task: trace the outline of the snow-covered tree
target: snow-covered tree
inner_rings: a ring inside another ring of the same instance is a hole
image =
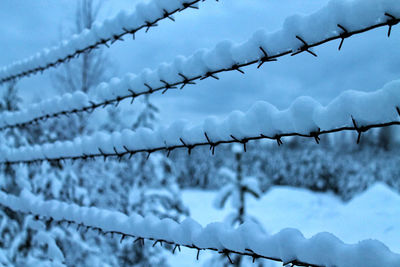
[[[128,197],[125,209],[127,213],[134,212],[144,216],[153,215],[159,218],[168,218],[179,221],[183,215],[188,215],[188,211],[181,199],[180,190],[176,180],[177,174],[171,161],[163,155],[158,153],[150,154],[145,154],[135,155],[135,160],[123,159],[119,164],[118,170],[116,174],[121,180],[128,191],[126,195]],[[153,244],[127,243],[123,243],[118,255],[120,264],[124,265],[141,266],[166,266],[165,260],[162,254],[159,247],[152,247]],[[143,108],[139,113],[136,120],[132,126],[133,129],[146,128],[153,128],[157,118],[158,108],[152,103],[148,97],[145,97]],[[167,245],[164,247],[170,250],[170,246]]]
[[[105,54],[103,49],[96,49],[91,51],[83,53],[77,58],[66,63],[61,66],[60,71],[55,72],[54,77],[54,85],[63,93],[80,91],[87,93],[100,83],[104,81],[108,73],[107,66],[110,62]],[[98,15],[102,5],[102,1],[90,0],[78,0],[72,29],[67,31],[69,35],[74,34],[78,34],[86,30],[90,30]]]
[[[0,247],[6,251],[4,259],[16,266],[22,266],[31,265],[40,262],[47,265],[51,259],[53,266],[61,266],[64,260],[64,256],[56,244],[55,236],[51,233],[43,231],[45,228],[38,228],[39,222],[37,222],[30,216],[25,216],[7,209],[0,209],[0,236],[2,236]],[[22,190],[33,190],[36,185],[34,178],[40,171],[40,167],[35,166],[17,165],[6,165],[1,167],[2,169],[1,190],[18,196]],[[43,137],[43,131],[39,130],[33,130],[30,126],[19,128],[13,128],[5,130],[1,133],[3,142],[0,146],[6,146],[17,147],[28,144],[32,144],[34,140],[38,140],[39,136]],[[22,100],[19,95],[15,81],[8,84],[1,99],[0,106],[0,111],[16,111],[20,109]]]
[[[238,225],[243,224],[246,220],[253,219],[247,214],[246,205],[246,198],[250,196],[259,199],[262,193],[260,189],[258,180],[253,177],[244,177],[242,167],[242,159],[243,147],[235,143],[232,147],[232,152],[234,153],[235,159],[236,171],[225,167],[220,170],[221,176],[225,176],[229,182],[225,186],[221,188],[214,202],[215,207],[221,209],[225,207],[226,203],[230,200],[234,211],[229,215],[228,220],[232,225]]]
[[[220,189],[214,201],[215,208],[223,209],[229,200],[234,210],[226,219],[228,223],[233,226],[237,226],[241,225],[247,221],[257,222],[257,220],[250,216],[247,211],[247,198],[252,197],[258,199],[262,195],[257,178],[244,176],[242,167],[243,162],[242,155],[244,151],[242,146],[238,144],[234,144],[232,147],[232,151],[234,155],[236,168],[235,171],[226,167],[221,168],[220,175],[225,177],[227,184]],[[241,256],[236,256],[233,260],[233,266],[245,266],[249,263]],[[229,263],[224,263],[227,267]]]
[[[146,128],[153,129],[154,125],[154,122],[156,122],[158,118],[157,119],[157,114],[159,110],[150,100],[150,99],[149,95],[145,95],[144,97],[143,104],[144,102],[144,107],[139,114],[136,121],[132,126],[133,129],[136,129],[140,127],[144,127]]]
[[[3,261],[15,264],[20,260],[17,256],[20,253],[25,255],[20,258],[26,257],[27,251],[22,244],[27,243],[22,240],[29,233],[23,232],[25,231],[23,223],[24,221],[24,217],[7,209],[1,209],[0,212],[0,248],[4,251],[3,256]],[[3,165],[1,168],[1,190],[9,193],[18,194],[23,189],[22,186],[26,186],[21,180],[20,186],[17,181],[17,171],[12,165]],[[21,100],[17,92],[16,83],[9,83],[6,87],[1,99],[0,106],[1,111],[13,111],[18,110]],[[21,139],[18,138],[19,132],[15,128],[1,133],[1,146],[18,146]]]

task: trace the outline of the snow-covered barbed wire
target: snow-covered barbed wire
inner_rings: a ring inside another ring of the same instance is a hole
[[[139,96],[161,91],[164,93],[169,90],[193,84],[197,81],[210,77],[219,79],[216,74],[229,71],[238,71],[243,73],[242,68],[257,63],[259,68],[266,62],[274,61],[283,56],[290,55],[295,55],[302,52],[308,52],[314,55],[316,54],[310,49],[334,40],[341,40],[340,48],[346,38],[380,27],[389,26],[389,36],[392,26],[398,24],[400,20],[400,7],[397,0],[357,0],[355,1],[332,1],[325,7],[313,14],[305,16],[296,16],[288,18],[284,24],[283,29],[274,33],[267,33],[263,31],[258,31],[247,41],[241,44],[234,44],[227,41],[219,43],[213,50],[201,50],[189,57],[177,57],[172,64],[162,64],[155,70],[146,69],[137,75],[127,74],[122,79],[114,78],[108,83],[102,83],[95,89],[91,96],[78,92],[48,99],[17,112],[5,112],[0,115],[0,129],[18,127],[61,116],[83,112],[90,112],[98,108],[105,107],[112,104],[117,105],[124,99],[134,99]]]
[[[0,84],[6,82],[41,72],[66,62],[84,53],[86,53],[98,48],[103,45],[108,47],[115,42],[123,39],[124,36],[131,35],[135,38],[135,33],[143,29],[147,32],[151,28],[157,26],[159,21],[166,19],[174,20],[173,15],[184,10],[189,8],[198,9],[198,3],[206,0],[153,0],[147,3],[139,3],[131,14],[123,10],[113,18],[105,20],[103,23],[96,22],[90,30],[86,29],[79,34],[73,35],[71,39],[62,41],[58,46],[54,46],[24,60],[18,61],[0,69]]]
[[[258,259],[265,259],[280,262],[284,265],[321,267],[326,266],[346,267],[361,266],[369,267],[388,266],[398,266],[400,262],[400,255],[393,253],[381,242],[374,240],[366,240],[353,245],[346,244],[330,233],[319,233],[307,240],[297,229],[285,229],[274,235],[267,234],[260,229],[257,224],[246,222],[237,228],[230,227],[223,223],[211,223],[204,227],[190,217],[180,223],[169,219],[162,219],[152,216],[143,217],[137,214],[126,215],[120,212],[107,210],[94,207],[84,207],[55,200],[45,201],[24,189],[18,197],[0,191],[0,205],[8,208],[15,212],[32,215],[38,220],[44,220],[47,224],[56,223],[76,226],[78,230],[83,229],[96,231],[100,234],[113,236],[118,235],[121,242],[129,238],[144,245],[145,240],[153,241],[153,246],[167,244],[173,247],[173,253],[183,247],[197,250],[197,260],[201,251],[213,251],[226,256],[229,261],[233,263],[230,255],[239,255],[252,257],[254,261]]]
[[[67,141],[15,148],[0,147],[0,164],[16,164],[23,163],[27,164],[45,161],[55,161],[85,159],[116,157],[121,159],[125,156],[131,158],[135,153],[145,152],[149,154],[158,151],[166,151],[168,156],[171,151],[181,148],[188,149],[189,155],[195,147],[204,146],[209,146],[214,154],[214,148],[222,144],[235,143],[242,143],[246,152],[246,144],[250,141],[264,139],[276,140],[278,145],[282,144],[282,138],[290,136],[306,137],[313,138],[319,144],[321,135],[343,131],[354,131],[358,133],[357,144],[360,140],[361,134],[373,128],[380,128],[395,125],[400,125],[400,80],[396,80],[385,85],[382,89],[372,92],[345,91],[326,106],[322,105],[310,97],[301,97],[295,100],[287,110],[279,110],[274,106],[266,102],[261,101],[256,103],[245,113],[235,110],[222,120],[215,117],[209,117],[200,124],[194,125],[186,121],[176,121],[168,127],[161,127],[156,130],[145,128],[140,128],[136,131],[126,129],[120,132],[107,133],[98,132],[90,136],[78,137],[71,141]]]

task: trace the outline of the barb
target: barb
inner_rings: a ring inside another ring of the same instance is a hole
[[[99,147],[97,153],[89,154],[83,154],[76,156],[63,156],[47,157],[44,155],[30,159],[17,159],[14,156],[12,160],[1,160],[0,164],[4,165],[27,164],[34,164],[46,161],[52,163],[60,163],[67,160],[75,161],[76,160],[88,160],[96,158],[104,158],[104,162],[108,158],[116,158],[120,161],[122,158],[127,157],[131,159],[133,155],[140,153],[147,153],[148,158],[153,152],[165,151],[168,157],[172,150],[181,149],[187,149],[189,156],[195,147],[210,146],[210,150],[212,150],[212,154],[214,154],[215,147],[226,144],[238,143],[244,145],[244,151],[248,151],[246,145],[249,141],[264,140],[275,140],[278,146],[283,145],[282,138],[287,137],[295,137],[312,138],[319,144],[321,135],[346,131],[355,131],[358,135],[356,143],[360,144],[361,134],[375,128],[380,128],[397,125],[400,125],[400,121],[394,121],[383,123],[364,125],[360,127],[352,116],[351,118],[353,126],[348,126],[340,127],[328,130],[324,130],[318,129],[307,134],[297,133],[298,132],[280,133],[279,135],[269,136],[262,134],[255,136],[251,136],[239,139],[232,135],[230,135],[230,139],[215,141],[211,142],[209,136],[205,132],[205,141],[190,144],[181,138],[178,139],[181,144],[168,146],[169,145],[143,149],[128,149],[126,144],[123,146],[125,150],[119,151],[115,148],[113,148],[113,152],[106,153]],[[396,109],[400,117],[400,109],[396,107]],[[21,157],[26,158],[26,154]],[[97,145],[101,147],[102,143]]]
[[[132,89],[126,89],[129,93],[123,96],[119,96],[111,99],[96,103],[93,102],[80,108],[68,109],[50,114],[46,114],[29,120],[25,122],[10,123],[0,128],[2,130],[10,128],[23,127],[34,124],[40,121],[44,121],[53,118],[57,118],[61,116],[67,116],[73,114],[85,112],[93,112],[93,110],[110,105],[114,105],[126,99],[131,99],[131,104],[135,98],[144,95],[148,95],[160,91],[164,93],[170,89],[180,87],[181,90],[187,85],[193,85],[197,81],[203,80],[210,77],[219,80],[217,74],[226,72],[235,71],[243,72],[243,68],[257,63],[258,69],[266,62],[272,62],[277,60],[278,58],[289,55],[296,55],[303,52],[307,52],[315,56],[317,55],[309,49],[316,47],[335,40],[340,40],[340,44],[339,48],[341,49],[344,40],[353,36],[359,34],[378,28],[386,26],[392,27],[400,22],[400,19],[386,13],[384,17],[390,17],[387,21],[353,31],[349,31],[343,26],[339,24],[337,26],[341,32],[336,35],[314,43],[307,43],[304,39],[299,36],[295,36],[303,45],[296,51],[289,50],[275,54],[268,53],[265,47],[259,47],[260,53],[259,58],[251,61],[245,61],[245,63],[237,63],[227,68],[223,68],[213,71],[208,71],[202,75],[191,77],[186,76],[180,72],[176,74],[181,78],[174,82],[167,82],[164,80],[160,81],[162,85],[158,87],[153,87],[146,83],[143,85],[148,89],[137,93]]]
[[[291,56],[293,56],[299,54],[303,52],[307,52],[315,57],[317,57],[316,53],[314,53],[311,49],[310,51],[311,46],[300,37],[296,35],[296,38],[302,42],[303,44],[299,49],[291,54]]]
[[[346,28],[339,24],[336,25],[343,31],[343,32],[340,37],[341,37],[341,41],[340,44],[338,48],[338,50],[341,50],[343,43],[345,39],[350,37],[351,35]]]
[[[57,66],[63,63],[68,62],[72,59],[77,57],[81,54],[86,53],[98,48],[103,45],[109,48],[113,44],[117,41],[123,41],[123,37],[127,35],[132,35],[134,40],[137,32],[143,29],[145,29],[146,34],[150,29],[150,28],[158,26],[158,22],[163,20],[167,18],[175,22],[173,15],[184,10],[189,8],[194,9],[199,9],[194,5],[199,2],[203,2],[206,0],[192,0],[194,1],[182,3],[182,6],[171,11],[163,10],[162,16],[151,21],[145,21],[145,23],[137,27],[132,29],[122,28],[122,33],[118,34],[111,35],[110,37],[99,40],[94,43],[89,45],[84,48],[75,50],[73,53],[67,54],[64,57],[56,59],[53,61],[48,63],[44,66],[37,66],[5,77],[0,80],[0,84],[37,73],[39,72],[42,73],[46,70]]]

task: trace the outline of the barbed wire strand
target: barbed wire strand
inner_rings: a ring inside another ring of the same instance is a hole
[[[79,50],[77,50],[70,54],[53,62],[49,63],[45,66],[41,67],[37,67],[17,74],[6,77],[0,80],[0,84],[24,77],[28,76],[35,74],[39,72],[43,73],[47,69],[55,67],[63,63],[68,62],[72,59],[79,56],[80,54],[87,53],[104,45],[109,48],[113,44],[117,41],[123,41],[123,37],[126,35],[132,35],[133,39],[135,39],[135,35],[139,30],[145,29],[145,34],[152,28],[158,26],[158,22],[167,18],[174,22],[176,20],[171,16],[177,13],[185,10],[189,8],[194,9],[199,9],[195,4],[206,1],[207,0],[194,0],[188,3],[182,3],[182,7],[169,12],[164,9],[163,12],[163,16],[152,21],[146,21],[145,24],[133,29],[129,29],[123,28],[123,33],[114,35],[108,38],[102,39],[94,44]],[[219,0],[214,1],[219,2]]]
[[[128,89],[130,94],[101,102],[95,103],[91,101],[90,104],[81,108],[77,108],[44,115],[23,123],[8,124],[0,129],[1,130],[24,127],[28,125],[36,124],[40,121],[45,121],[51,118],[57,118],[61,116],[67,116],[73,114],[85,112],[90,113],[99,108],[104,108],[110,105],[118,106],[119,103],[123,100],[131,98],[131,104],[133,103],[134,99],[140,96],[152,94],[161,90],[163,95],[166,92],[171,89],[177,89],[180,85],[179,89],[183,89],[187,85],[191,85],[196,84],[196,81],[205,79],[210,77],[219,80],[216,74],[232,71],[237,71],[244,74],[243,68],[251,65],[258,64],[257,68],[260,68],[264,63],[269,62],[277,61],[278,58],[288,55],[294,56],[303,52],[307,52],[314,56],[318,55],[310,49],[332,41],[340,39],[339,50],[341,50],[344,40],[352,36],[370,31],[377,28],[388,26],[388,37],[390,37],[392,31],[392,27],[400,22],[400,17],[399,19],[388,13],[384,14],[389,19],[385,22],[379,23],[359,30],[349,31],[344,27],[338,23],[338,28],[342,30],[342,33],[324,40],[309,44],[301,37],[297,35],[295,37],[303,44],[297,51],[290,50],[274,55],[269,55],[265,47],[259,46],[262,55],[259,59],[243,63],[234,64],[229,68],[223,68],[218,70],[206,72],[204,75],[199,75],[191,78],[187,77],[181,73],[177,73],[183,80],[173,83],[168,83],[164,80],[160,81],[165,85],[155,88],[153,88],[145,82],[144,84],[149,90],[137,93],[135,93],[133,89]]]
[[[181,247],[197,250],[196,260],[199,260],[201,250],[202,251],[210,251],[218,253],[226,257],[230,264],[234,264],[234,262],[230,255],[238,255],[252,258],[253,263],[255,263],[257,259],[263,259],[283,263],[283,266],[323,267],[327,266],[303,262],[297,259],[293,259],[289,261],[285,261],[279,258],[265,255],[258,254],[250,249],[245,249],[246,252],[241,252],[224,248],[225,249],[219,249],[211,247],[203,248],[197,246],[193,244],[183,244],[163,239],[158,239],[150,237],[137,236],[119,231],[106,231],[99,227],[95,226],[85,225],[72,220],[65,219],[57,220],[52,217],[47,217],[30,212],[16,211],[7,206],[3,206],[15,212],[25,215],[32,215],[37,220],[44,221],[47,226],[55,223],[59,225],[66,224],[67,227],[76,226],[76,231],[83,230],[85,234],[90,230],[96,231],[100,234],[104,236],[110,235],[111,239],[115,236],[120,236],[120,243],[127,240],[127,238],[132,238],[133,243],[137,243],[142,246],[144,246],[146,240],[151,241],[154,248],[158,243],[162,247],[164,243],[173,246],[172,252],[174,255],[177,250],[181,251]]]
[[[135,154],[142,153],[147,153],[147,160],[153,152],[165,151],[168,158],[172,151],[178,149],[187,149],[189,156],[195,147],[209,146],[212,155],[214,155],[216,147],[223,144],[227,144],[238,143],[243,145],[245,153],[247,150],[247,144],[249,141],[262,140],[275,140],[278,146],[283,144],[282,138],[287,137],[294,137],[313,138],[317,144],[320,144],[320,136],[328,134],[346,131],[355,131],[357,134],[357,138],[356,143],[359,144],[361,139],[361,135],[371,129],[389,127],[389,126],[400,125],[400,121],[394,121],[382,123],[363,125],[357,122],[355,118],[351,116],[353,126],[348,126],[340,127],[328,130],[322,130],[319,128],[313,131],[308,134],[304,134],[295,132],[289,133],[280,133],[273,136],[269,136],[262,134],[255,136],[243,138],[238,138],[230,134],[231,140],[224,140],[214,141],[210,139],[208,134],[204,131],[204,137],[208,141],[191,144],[189,140],[184,140],[183,138],[179,138],[181,144],[179,145],[167,146],[144,149],[130,150],[125,145],[123,146],[124,150],[119,152],[115,146],[112,153],[106,153],[101,149],[99,143],[98,153],[94,154],[83,154],[78,156],[50,158],[45,156],[42,158],[27,160],[0,161],[0,165],[31,164],[40,163],[46,161],[52,163],[60,163],[69,160],[73,161],[78,160],[88,160],[103,157],[105,162],[109,158],[113,157],[118,159],[120,162],[126,155],[130,160]],[[395,107],[396,112],[400,116],[400,107]]]

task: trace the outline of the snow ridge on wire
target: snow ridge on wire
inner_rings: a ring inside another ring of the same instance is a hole
[[[167,244],[174,246],[173,252],[182,247],[186,247],[197,250],[197,260],[201,251],[207,250],[214,251],[226,256],[229,261],[233,263],[230,255],[239,255],[252,257],[254,261],[261,258],[281,262],[285,265],[321,267],[326,266],[346,267],[361,266],[369,267],[388,266],[398,266],[400,262],[400,255],[393,253],[382,242],[371,240],[366,240],[354,245],[347,245],[330,233],[320,233],[307,240],[297,229],[285,229],[275,235],[269,235],[263,232],[256,224],[248,222],[235,229],[230,227],[223,223],[212,223],[204,227],[192,219],[188,218],[179,223],[169,219],[159,219],[153,216],[142,217],[136,213],[129,216],[119,212],[106,210],[93,207],[84,207],[73,204],[69,204],[55,200],[45,201],[25,190],[17,197],[0,191],[0,205],[20,213],[33,215],[38,219],[51,223],[56,222],[76,225],[77,230],[85,228],[97,231],[101,234],[120,235],[120,242],[129,237],[143,244],[145,240],[153,241],[153,246]]]
[[[63,41],[60,45],[44,50],[36,55],[24,60],[15,62],[10,65],[0,69],[0,84],[9,81],[43,71],[68,61],[82,54],[97,48],[102,45],[108,46],[119,40],[123,40],[123,36],[131,34],[135,39],[135,33],[143,29],[147,32],[151,28],[157,26],[159,21],[166,19],[176,20],[171,16],[188,8],[198,9],[197,3],[206,1],[204,0],[153,0],[148,3],[139,3],[136,7],[135,11],[129,14],[124,11],[122,11],[116,16],[101,23],[95,23],[91,30],[86,29],[79,34],[73,35],[71,39]]]
[[[354,1],[332,1],[324,8],[311,15],[301,17],[295,16],[287,19],[282,30],[269,34],[263,31],[258,31],[247,41],[241,44],[234,44],[228,41],[219,43],[213,50],[200,50],[188,58],[178,57],[170,64],[162,64],[155,70],[146,69],[138,75],[130,74],[125,75],[122,79],[114,78],[108,83],[102,83],[92,93],[91,97],[80,92],[46,100],[20,111],[10,113],[6,111],[0,115],[0,129],[24,126],[51,118],[82,112],[90,112],[98,108],[113,104],[118,105],[120,101],[130,98],[133,100],[139,96],[160,91],[164,93],[170,89],[183,88],[187,85],[195,84],[195,81],[210,77],[218,79],[217,74],[223,72],[236,70],[243,73],[242,67],[256,64],[260,67],[266,62],[274,61],[278,58],[287,55],[295,55],[305,51],[315,55],[311,48],[335,40],[341,40],[339,47],[341,49],[344,39],[380,27],[389,26],[389,36],[393,26],[400,22],[400,6],[396,0],[358,0]]]
[[[156,130],[141,128],[136,131],[126,130],[110,134],[102,132],[68,141],[51,143],[17,148],[0,147],[0,164],[12,164],[83,159],[91,159],[97,157],[117,157],[121,159],[125,156],[131,158],[135,153],[144,152],[150,154],[157,151],[164,151],[168,153],[179,148],[187,148],[190,155],[191,150],[199,146],[209,146],[213,153],[218,145],[230,143],[243,143],[245,150],[247,142],[254,140],[265,139],[277,140],[278,145],[282,144],[282,138],[288,136],[313,137],[318,144],[320,140],[320,135],[342,131],[355,131],[359,134],[356,142],[360,142],[361,134],[372,128],[386,127],[392,125],[400,125],[400,80],[396,80],[385,85],[382,89],[372,92],[345,91],[325,107],[310,97],[301,97],[295,100],[287,110],[279,110],[269,103],[260,101],[255,104],[245,113],[238,111],[234,111],[222,121],[214,117],[207,118],[202,124],[193,125],[186,121],[177,121],[168,127],[161,127]]]

